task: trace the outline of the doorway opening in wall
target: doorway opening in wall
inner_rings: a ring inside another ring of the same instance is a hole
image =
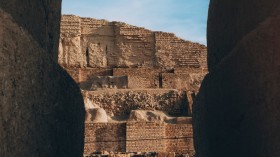
[[[193,94],[198,92],[201,81],[207,72],[206,56],[206,24],[208,4],[208,0],[179,0],[175,2],[170,0],[124,0],[120,1],[110,0],[79,1],[69,0],[63,0],[61,31],[67,39],[62,41],[72,41],[72,43],[61,43],[68,49],[61,49],[72,59],[67,70],[71,70],[74,79],[77,75],[72,67],[78,68],[79,78],[84,81],[79,85],[84,95],[87,115],[85,133],[86,137],[85,150],[85,156],[98,151],[105,151],[102,153],[119,152],[139,152],[143,155],[150,152],[150,156],[155,156],[155,152],[173,152],[177,155],[194,156],[194,150],[191,136],[192,124],[192,103],[194,98]],[[91,69],[89,64],[94,65]]]
[[[86,64],[88,68],[89,66],[89,50],[90,49],[86,48]]]
[[[163,77],[162,79],[162,73],[159,73],[159,88],[163,88],[163,79],[162,81]]]

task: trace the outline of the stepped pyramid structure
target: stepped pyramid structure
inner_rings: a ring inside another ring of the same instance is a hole
[[[112,22],[90,18],[82,18],[78,16],[70,15],[63,15],[61,23],[61,34],[59,48],[59,63],[72,77],[80,86],[84,99],[87,114],[85,122],[85,148],[84,152],[85,156],[93,152],[103,150],[117,152],[172,152],[193,154],[194,150],[193,146],[191,117],[192,113],[192,102],[200,86],[201,82],[208,70],[207,65],[206,46],[181,39],[170,33],[160,32],[156,32],[140,27],[133,26],[120,22]]]

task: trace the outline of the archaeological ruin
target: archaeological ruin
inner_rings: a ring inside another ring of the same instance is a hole
[[[86,112],[85,129],[85,138],[84,155],[99,151],[118,152],[172,152],[190,154],[194,154],[192,126],[192,103],[199,89],[202,80],[207,72],[207,67],[206,54],[207,48],[203,45],[184,40],[177,37],[173,33],[156,32],[124,23],[120,22],[112,22],[90,18],[84,18],[72,15],[63,15],[61,21],[61,31],[58,60],[60,65],[68,72],[80,87],[84,98]]]
[[[132,157],[131,154],[108,154],[108,152],[133,152],[137,157],[157,155],[159,157],[175,157],[177,152],[182,156],[192,155],[195,151],[195,157],[280,157],[280,106],[280,72],[280,43],[280,0],[230,0],[224,1],[210,0],[207,34],[207,48],[203,45],[183,40],[170,33],[156,32],[122,23],[68,15],[61,16],[61,0],[0,0],[0,157],[78,157],[87,156],[93,152],[106,152],[108,157]],[[144,155],[138,152],[148,152],[151,154]]]

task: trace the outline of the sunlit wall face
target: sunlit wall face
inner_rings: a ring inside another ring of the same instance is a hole
[[[206,29],[208,8],[209,0],[139,0],[82,0],[78,1],[74,0],[64,0],[62,7],[62,14],[73,14],[84,17],[90,17],[100,19],[104,19],[112,21],[118,21],[125,22],[132,25],[144,27],[155,31],[159,31],[170,32],[174,33],[179,37],[183,38],[183,39],[201,43],[206,45]]]

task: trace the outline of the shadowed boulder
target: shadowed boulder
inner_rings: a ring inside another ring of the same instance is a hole
[[[280,76],[280,54],[279,49],[280,37],[280,2],[273,0],[268,0],[246,1],[238,0],[222,1],[212,0],[210,6],[208,24],[208,42],[209,52],[208,56],[209,60],[210,72],[206,77],[202,84],[199,94],[194,104],[194,124],[195,144],[196,152],[198,157],[233,157],[237,156],[242,157],[276,157],[280,155],[280,126],[279,122],[280,116],[280,93],[279,95],[280,84],[279,80]]]
[[[58,45],[61,1],[54,1],[44,0],[40,1],[34,0],[1,0],[0,5],[0,103],[0,157],[14,157],[18,156],[27,157],[36,157],[40,156],[45,157],[75,157],[82,156],[83,152],[84,122],[84,109],[83,100],[78,87],[72,79],[57,63],[55,56],[57,56]]]

